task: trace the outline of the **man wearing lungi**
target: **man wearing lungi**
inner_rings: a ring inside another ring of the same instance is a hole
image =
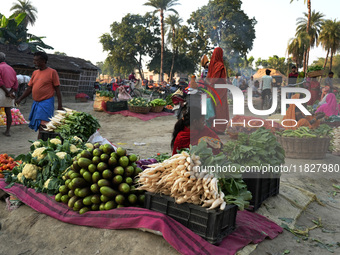
[[[34,53],[33,63],[34,63],[36,69],[33,73],[26,90],[23,94],[16,102],[18,105],[25,98],[32,93],[33,102],[31,110],[29,117],[29,127],[36,131],[41,131],[50,118],[54,116],[54,94],[55,92],[58,100],[58,110],[62,110],[62,100],[61,96],[60,87],[59,77],[57,71],[47,66],[48,57],[46,53],[38,51]],[[38,133],[38,139],[40,139],[40,132]]]

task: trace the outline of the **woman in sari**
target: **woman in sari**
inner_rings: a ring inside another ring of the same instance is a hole
[[[217,134],[205,125],[205,119],[204,115],[201,115],[201,109],[197,107],[193,107],[189,110],[188,108],[185,112],[182,119],[178,120],[175,126],[173,133],[173,137],[171,143],[171,147],[173,151],[173,155],[182,149],[188,148],[192,145],[197,145],[199,142],[204,141],[212,148],[214,154],[219,154],[222,144]]]
[[[213,86],[216,84],[226,84],[226,80],[227,76],[223,61],[223,52],[222,48],[218,47],[214,49],[209,66],[208,75],[207,73],[208,82]],[[229,121],[228,93],[227,88],[217,88],[216,91],[221,99],[222,105],[217,99],[216,102],[217,104],[215,108],[215,119],[221,119]],[[216,133],[220,134],[224,134],[228,124],[219,124],[212,128]]]
[[[337,104],[336,97],[333,93],[329,93],[326,98],[326,103],[322,105],[317,109],[316,113],[323,113],[327,116],[338,115],[339,113],[339,107]]]
[[[324,115],[323,113],[319,113],[314,116],[306,116],[297,108],[295,104],[291,104],[287,110],[283,120],[285,120],[284,125],[285,125],[285,129],[290,129],[294,130],[299,128],[300,127],[304,126],[308,127],[312,129],[317,128],[320,124],[319,118],[320,119],[325,116]],[[296,94],[292,96],[292,99],[298,99],[300,98],[300,94]]]
[[[307,80],[308,90],[309,90],[311,94],[311,98],[308,102],[307,105],[314,105],[315,101],[319,101],[320,99],[320,91],[321,93],[320,87],[320,83],[314,78],[307,78]]]

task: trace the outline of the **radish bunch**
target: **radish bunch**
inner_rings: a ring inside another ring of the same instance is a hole
[[[185,202],[203,206],[209,209],[219,208],[223,211],[227,203],[224,200],[224,193],[218,190],[218,179],[211,174],[200,171],[201,162],[199,157],[194,154],[190,156],[187,152],[184,151],[180,154],[176,154],[161,163],[151,164],[147,169],[140,173],[138,182],[140,185],[138,189],[148,191],[154,193],[161,193],[175,198],[176,203],[180,204]]]

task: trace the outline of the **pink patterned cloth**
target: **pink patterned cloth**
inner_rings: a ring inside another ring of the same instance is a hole
[[[258,214],[245,211],[239,211],[237,215],[235,231],[224,239],[219,245],[213,245],[194,233],[190,230],[171,218],[163,214],[146,209],[130,207],[126,208],[122,208],[106,211],[91,211],[81,215],[71,209],[65,204],[57,202],[51,197],[43,193],[37,193],[33,190],[22,185],[16,184],[10,188],[6,189],[7,184],[0,178],[0,188],[6,192],[13,194],[21,201],[35,210],[67,223],[106,229],[134,229],[143,228],[162,232],[164,239],[180,253],[187,255],[196,255],[200,254],[213,255],[217,254],[232,255],[245,246],[251,243],[261,243],[267,236],[271,239],[276,237],[283,231],[281,227]]]

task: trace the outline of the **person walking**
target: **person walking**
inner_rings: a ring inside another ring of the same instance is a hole
[[[271,70],[267,69],[266,70],[266,76],[265,74],[262,78],[261,90],[262,90],[261,96],[262,96],[261,108],[263,111],[264,101],[265,97],[268,95],[270,96],[272,92],[272,79],[274,79],[270,76]]]
[[[62,110],[62,99],[60,89],[60,84],[59,77],[57,71],[47,66],[48,57],[45,52],[38,51],[34,53],[33,62],[37,70],[34,71],[30,80],[27,88],[21,97],[16,100],[16,104],[20,104],[21,101],[32,93],[33,102],[31,110],[29,117],[29,127],[37,132],[39,129],[38,138],[39,140],[41,137],[40,131],[42,131],[43,127],[48,123],[50,118],[54,116],[54,94],[56,94],[58,101],[58,110]]]
[[[12,107],[14,107],[15,92],[17,91],[18,87],[18,83],[15,70],[5,62],[6,56],[3,52],[0,52],[0,107],[4,107],[6,116],[6,131],[2,134],[9,137],[10,135],[10,129],[12,122],[11,106]]]

